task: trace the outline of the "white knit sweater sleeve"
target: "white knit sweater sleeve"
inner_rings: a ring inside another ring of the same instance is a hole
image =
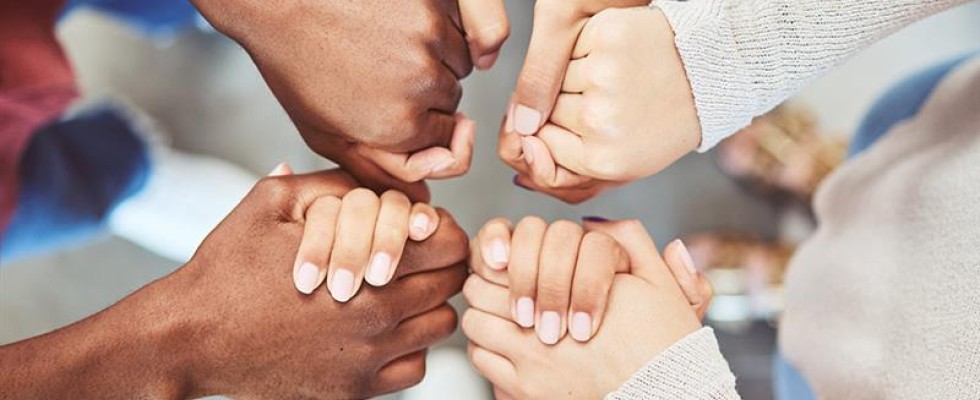
[[[630,378],[627,382],[616,391],[606,396],[606,400],[670,400],[683,399],[716,400],[735,400],[740,398],[735,388],[736,380],[720,350],[712,328],[705,327],[687,336],[662,353]]]
[[[702,129],[702,143],[699,151],[707,151],[726,137],[748,125],[753,118],[768,111],[833,67],[875,41],[913,22],[972,0],[692,0],[688,1],[658,0],[651,5],[662,9],[677,35],[675,42],[685,66],[691,84]]]

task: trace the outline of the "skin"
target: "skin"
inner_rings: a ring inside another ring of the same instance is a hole
[[[515,225],[505,219],[495,219],[484,225],[471,243],[470,267],[483,280],[508,289],[509,319],[525,330],[534,328],[540,341],[547,345],[554,345],[568,333],[576,341],[589,342],[603,323],[611,288],[617,275],[631,273],[630,258],[613,236],[605,232],[606,222],[589,220],[580,225],[570,221],[557,221],[550,224],[537,217],[526,217]],[[696,269],[683,242],[676,240],[665,247],[664,258],[671,274],[699,319],[703,317],[713,295],[713,288],[704,275]],[[554,328],[544,329],[542,316],[549,311],[557,313],[560,317],[556,336]]]
[[[470,277],[464,288],[464,295],[471,306],[462,318],[462,329],[470,340],[469,357],[476,369],[493,383],[498,398],[541,399],[557,399],[602,398],[619,387],[644,365],[673,344],[701,327],[698,316],[674,276],[673,270],[658,253],[655,245],[641,224],[635,221],[594,223],[591,228],[615,238],[628,256],[633,271],[628,274],[617,274],[613,281],[603,326],[586,346],[567,338],[552,346],[542,344],[535,336],[510,320],[508,289],[476,275]]]
[[[498,150],[501,159],[518,172],[517,183],[524,187],[545,193],[570,203],[582,202],[610,189],[659,172],[698,146],[700,142],[700,127],[691,90],[682,62],[674,44],[674,34],[662,11],[647,7],[625,9],[608,9],[597,14],[585,25],[568,63],[550,120],[532,135],[523,134],[510,122],[502,129]]]
[[[467,273],[463,260],[467,251],[466,234],[440,209],[439,227],[424,243],[408,242],[393,281],[383,290],[369,288],[347,303],[334,302],[324,290],[306,296],[289,288],[291,271],[307,222],[305,215],[311,204],[324,197],[342,197],[357,185],[346,173],[332,171],[294,177],[280,167],[275,175],[262,180],[232,213],[209,235],[191,261],[177,271],[143,288],[100,313],[51,333],[0,348],[0,365],[10,366],[0,377],[0,398],[189,398],[221,394],[237,398],[330,399],[367,398],[408,387],[423,379],[425,350],[454,332],[457,316],[446,301],[460,290]]]
[[[358,293],[363,279],[373,286],[381,287],[390,282],[401,259],[407,241],[421,242],[427,239],[435,232],[440,220],[437,211],[426,203],[412,203],[405,194],[390,189],[380,196],[365,188],[357,188],[340,197],[327,196],[319,198],[310,205],[305,216],[307,221],[293,270],[293,276],[296,289],[308,295],[330,277],[328,289],[335,300],[345,303]]]
[[[438,0],[329,2],[238,0],[195,0],[191,1],[215,28],[237,41],[250,54],[271,89],[294,122],[307,144],[316,152],[338,163],[365,185],[379,191],[397,187],[415,201],[427,201],[419,181],[428,178],[438,179],[462,175],[470,168],[474,127],[471,121],[455,114],[462,94],[461,80],[471,72],[474,62],[481,68],[490,68],[510,32],[502,4],[487,4],[482,0]],[[463,130],[458,127],[462,121],[468,121]]]

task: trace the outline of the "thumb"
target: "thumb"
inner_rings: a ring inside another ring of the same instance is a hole
[[[665,278],[673,280],[667,267],[660,255],[656,245],[641,222],[637,220],[607,221],[590,221],[586,220],[584,225],[587,230],[605,233],[615,239],[627,253],[631,264],[631,274],[653,284],[661,284]]]
[[[509,23],[506,12],[504,0],[459,0],[459,6],[462,22],[469,44],[473,63],[478,69],[483,70],[491,68],[499,55],[501,47],[508,37],[510,32]]]
[[[563,1],[538,1],[536,5],[532,33],[525,62],[518,80],[513,108],[508,110],[515,132],[524,135],[534,135],[549,117],[561,88],[562,81],[579,34],[587,20]]]

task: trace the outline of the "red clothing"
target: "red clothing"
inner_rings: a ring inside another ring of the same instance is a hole
[[[31,135],[40,127],[59,116],[78,95],[70,65],[54,34],[56,18],[63,5],[64,0],[38,0],[34,1],[10,1],[0,4],[0,234],[4,231],[16,207],[18,180],[18,163]]]

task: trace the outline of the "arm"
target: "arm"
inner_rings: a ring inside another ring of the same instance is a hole
[[[970,0],[874,0],[870,1],[816,0],[700,0],[691,2],[659,1],[653,4],[664,12],[675,32],[675,42],[690,81],[702,130],[702,140],[699,151],[706,151],[723,139],[749,124],[753,118],[770,110],[826,72],[869,45],[907,25]]]
[[[606,400],[622,400],[695,399],[731,400],[740,399],[735,387],[736,380],[719,348],[712,329],[705,327],[689,335],[669,348],[636,373],[616,391],[606,396]]]
[[[467,272],[461,263],[468,244],[464,233],[444,211],[439,210],[439,225],[425,242],[406,244],[400,265],[385,290],[367,290],[343,305],[332,300],[324,289],[305,296],[292,289],[291,271],[304,230],[306,212],[319,198],[342,197],[355,185],[345,173],[333,172],[286,176],[281,173],[263,179],[227,218],[207,237],[191,261],[174,273],[142,289],[107,310],[56,332],[0,348],[0,399],[45,398],[185,398],[219,394],[247,398],[368,398],[413,386],[424,374],[424,349],[449,336],[455,328],[457,317],[447,300],[460,291]]]
[[[161,301],[151,301],[158,294],[163,294],[170,281],[161,281],[138,292],[112,307],[87,319],[51,333],[0,348],[0,362],[5,372],[0,375],[0,399],[38,398],[94,398],[117,399],[142,397],[149,398],[181,398],[189,396],[188,370],[182,363],[193,359],[189,349],[176,340],[182,330],[174,312],[170,312]]]

